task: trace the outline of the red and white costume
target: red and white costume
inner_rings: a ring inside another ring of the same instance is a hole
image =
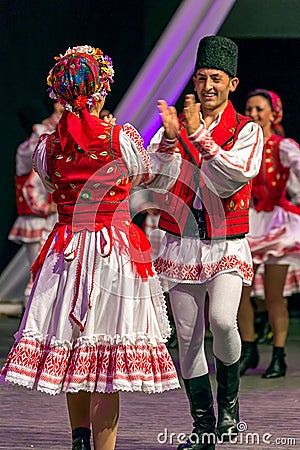
[[[263,141],[263,135],[260,127],[243,116],[237,115],[230,101],[225,109],[208,129],[201,117],[201,125],[193,135],[188,136],[182,120],[178,141],[169,141],[164,138],[164,130],[160,129],[150,143],[150,150],[163,157],[170,152],[174,151],[182,157],[180,175],[168,193],[160,195],[159,207],[161,211],[160,228],[166,231],[160,254],[155,261],[155,266],[159,276],[169,284],[170,301],[177,331],[181,374],[184,379],[190,379],[208,374],[208,367],[204,345],[205,327],[204,312],[206,292],[209,296],[209,318],[210,328],[213,335],[213,353],[223,364],[232,365],[238,361],[241,351],[241,344],[236,322],[237,312],[243,283],[251,285],[253,274],[251,253],[245,236],[248,231],[248,213],[250,201],[251,180],[259,171]]]
[[[290,168],[299,181],[300,179],[300,149],[298,144],[293,140],[274,135],[265,142],[262,162],[259,174],[253,181],[252,196],[252,207],[250,211],[250,230],[247,237],[253,256],[254,263],[291,264],[298,264],[300,253],[300,208],[286,200],[286,189]]]
[[[40,136],[44,133],[50,133],[54,131],[59,120],[59,115],[55,112],[41,124],[35,124],[30,138],[19,145],[16,152],[15,171],[16,203],[18,216],[9,232],[8,239],[19,244],[24,245],[28,262],[31,265],[37,256],[43,241],[48,232],[49,227],[56,221],[57,217],[56,213],[49,214],[49,206],[52,202],[52,198],[50,193],[45,187],[37,173],[32,169],[32,157]],[[26,305],[32,286],[32,281],[29,274],[29,281],[24,293]]]
[[[195,160],[193,164],[190,156],[179,141],[173,143],[164,141],[162,128],[152,139],[149,147],[150,151],[167,152],[175,146],[176,152],[180,152],[185,163],[181,168],[181,175],[169,193],[165,194],[164,199],[160,200],[161,218],[159,226],[167,232],[161,256],[155,262],[156,269],[160,276],[174,282],[187,283],[203,283],[221,273],[236,272],[243,278],[245,284],[251,284],[253,274],[251,254],[245,235],[248,231],[248,214],[250,199],[250,180],[258,173],[263,136],[259,127],[234,111],[231,102],[207,131],[203,126],[191,136],[187,137],[185,128],[181,128],[180,135]],[[206,225],[206,237],[202,238],[185,235],[185,223],[191,207],[202,210],[205,205]],[[195,178],[200,178],[200,188],[196,185]],[[195,163],[199,166],[195,175]]]
[[[37,173],[32,169],[32,156],[41,134],[54,131],[55,128],[49,128],[48,125],[41,124],[37,124],[29,139],[20,144],[17,150],[16,157],[15,175],[16,193],[16,200],[18,216],[9,233],[9,239],[17,243],[39,243],[44,225],[45,219],[48,214],[49,203],[51,202],[51,195],[46,189]]]
[[[144,181],[150,177],[150,162],[148,153],[142,148],[142,138],[131,125],[115,126],[90,115],[93,124],[91,142],[85,151],[70,137],[62,152],[62,144],[57,132],[44,138],[37,148],[34,158],[36,169],[46,185],[52,190],[53,199],[57,203],[59,219],[33,266],[35,281],[29,303],[13,348],[2,371],[2,377],[6,382],[18,384],[52,394],[84,390],[90,392],[143,391],[148,393],[159,392],[179,387],[176,371],[165,344],[170,332],[163,295],[159,280],[153,271],[150,245],[142,231],[130,223],[129,194],[131,186]],[[60,126],[66,126],[63,115]]]

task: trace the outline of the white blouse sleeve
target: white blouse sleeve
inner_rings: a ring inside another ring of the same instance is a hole
[[[294,205],[299,206],[300,206],[300,182],[299,178],[296,177],[295,173],[291,170],[290,172],[288,181],[286,186],[287,192],[290,198],[290,200]]]
[[[202,155],[203,161],[201,167],[201,171],[218,195],[224,198],[228,197],[236,192],[244,185],[258,174],[261,162],[263,146],[263,135],[261,127],[253,122],[249,122],[243,127],[238,136],[238,139],[230,150],[226,151],[217,145],[208,131],[202,125],[193,135],[189,136],[189,139]]]
[[[279,147],[279,157],[282,164],[285,168],[290,168],[300,182],[300,148],[298,143],[292,139],[286,138],[280,142]]]
[[[123,156],[128,169],[131,180],[132,186],[136,186],[146,181],[150,178],[151,174],[150,161],[149,155],[143,147],[144,143],[143,139],[135,128],[131,124],[127,123],[122,126],[120,133],[120,145]]]
[[[39,175],[33,169],[30,175],[26,181],[23,187],[22,192],[27,204],[34,213],[39,214],[48,214],[49,208],[49,193],[42,181]]]
[[[18,146],[16,154],[16,175],[21,176],[26,175],[30,173],[32,169],[32,156],[35,148],[38,142],[39,136],[34,131],[29,138]]]
[[[49,192],[53,192],[54,188],[50,178],[47,171],[46,145],[47,135],[45,135],[45,137],[41,139],[40,143],[37,146],[34,152],[33,157],[33,167],[40,177],[44,185]]]

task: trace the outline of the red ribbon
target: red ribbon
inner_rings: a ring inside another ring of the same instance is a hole
[[[80,111],[80,117],[73,113],[66,111],[63,114],[58,126],[58,131],[61,143],[63,150],[66,147],[68,139],[70,135],[80,147],[84,150],[88,149],[93,136],[94,129],[95,125],[93,118],[86,107]]]

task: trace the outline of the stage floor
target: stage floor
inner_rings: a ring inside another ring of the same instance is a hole
[[[241,380],[240,405],[241,431],[237,441],[230,444],[220,443],[216,446],[216,450],[270,450],[300,450],[300,428],[299,424],[300,410],[300,318],[291,321],[286,351],[288,368],[286,377],[272,380],[261,379],[261,375],[269,363],[272,350],[271,345],[261,344],[259,348],[261,358],[258,368],[243,376]],[[44,450],[71,450],[71,441],[66,404],[64,395],[52,397],[48,395],[16,388],[0,386],[0,450],[23,450],[27,449]],[[183,433],[189,434],[192,429],[188,403],[183,389],[160,394],[150,395],[138,393],[122,393],[119,429],[116,450],[167,450],[176,449]],[[1,366],[13,340],[13,333],[17,330],[20,318],[0,317],[0,360]],[[206,344],[211,368],[211,381],[215,393],[214,369],[211,348],[212,341],[208,336]],[[177,351],[172,348],[172,357],[177,363]]]

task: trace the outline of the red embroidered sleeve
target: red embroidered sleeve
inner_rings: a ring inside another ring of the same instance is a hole
[[[205,160],[207,160],[211,159],[217,155],[219,151],[219,147],[211,136],[209,132],[203,127],[199,127],[199,128],[195,133],[190,136],[189,135],[189,139]]]
[[[164,134],[162,138],[162,139],[157,149],[157,152],[171,154],[173,154],[175,150],[177,142],[177,139],[167,139]]]
[[[126,135],[129,136],[136,146],[140,155],[141,156],[144,168],[145,175],[144,176],[144,181],[147,181],[151,176],[151,171],[150,158],[149,153],[145,150],[144,145],[144,141],[143,139],[139,133],[130,123],[125,123],[122,128]]]

